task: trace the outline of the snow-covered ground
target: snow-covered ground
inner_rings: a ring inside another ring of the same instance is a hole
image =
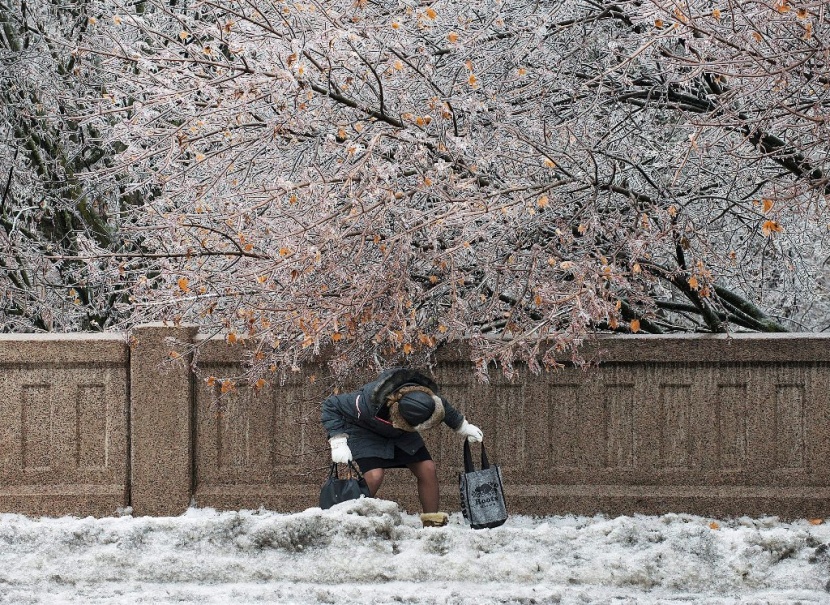
[[[448,527],[421,529],[418,516],[403,513],[394,502],[373,499],[348,502],[326,511],[315,508],[289,515],[265,511],[216,512],[210,509],[192,509],[180,517],[38,518],[0,514],[0,604],[83,604],[299,604],[408,603],[412,604],[571,603],[830,603],[830,526],[803,521],[785,523],[773,518],[722,520],[675,514],[658,517],[511,517],[502,528],[472,531],[457,512]]]

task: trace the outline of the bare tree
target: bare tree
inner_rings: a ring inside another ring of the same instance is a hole
[[[647,332],[810,329],[815,326],[821,254],[827,238],[827,22],[824,3],[692,2],[569,0],[565,2],[271,2],[254,1],[140,2],[141,9],[102,0],[83,43],[73,49],[81,67],[105,83],[105,92],[77,100],[85,104],[83,125],[101,132],[101,146],[114,150],[113,165],[84,172],[90,187],[115,173],[129,177],[129,192],[144,199],[144,205],[118,219],[118,232],[141,252],[77,255],[97,263],[101,274],[129,276],[131,322],[151,318],[197,322],[224,334],[231,344],[244,336],[257,343],[251,371],[286,371],[330,344],[333,370],[427,359],[445,342],[469,341],[472,359],[482,376],[495,361],[509,374],[517,360],[539,370],[597,331]]]
[[[114,303],[126,293],[118,280],[101,280],[96,262],[72,258],[78,255],[119,249],[119,237],[107,220],[121,203],[131,203],[120,194],[116,178],[82,182],[77,174],[108,163],[110,152],[99,144],[99,132],[70,119],[79,110],[73,103],[78,91],[91,87],[100,91],[79,66],[69,44],[80,39],[91,22],[86,2],[28,2],[24,0],[0,0],[0,160],[0,268],[0,331],[103,330],[115,319]]]

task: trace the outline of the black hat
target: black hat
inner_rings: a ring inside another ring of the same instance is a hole
[[[428,388],[418,385],[404,385],[389,397],[388,401],[390,420],[395,428],[411,432],[426,430],[435,426],[443,420],[445,413],[443,401]]]
[[[402,417],[413,427],[421,424],[430,418],[434,412],[435,408],[435,402],[432,396],[422,391],[412,391],[402,396],[399,402],[399,410]]]

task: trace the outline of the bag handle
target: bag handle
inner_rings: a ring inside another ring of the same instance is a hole
[[[464,464],[465,472],[469,473],[476,471],[472,460],[471,448],[468,440],[464,439]],[[481,468],[482,470],[491,468],[489,462],[483,442],[481,444]]]
[[[347,464],[350,471],[357,477],[358,481],[363,481],[363,476],[359,469],[353,461],[349,461]],[[339,479],[338,467],[338,463],[332,462],[330,469],[329,478]]]

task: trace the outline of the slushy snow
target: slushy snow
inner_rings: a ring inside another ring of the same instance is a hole
[[[513,515],[503,527],[472,531],[458,512],[451,515],[449,527],[422,529],[417,515],[404,513],[393,501],[361,498],[324,511],[316,507],[290,515],[265,510],[224,512],[194,507],[179,517],[36,518],[0,513],[0,604],[223,604],[278,603],[288,605],[378,603],[440,604],[657,603],[830,603],[830,526],[806,521],[783,522],[775,518],[718,520],[688,515],[597,517],[562,516],[539,518]]]

